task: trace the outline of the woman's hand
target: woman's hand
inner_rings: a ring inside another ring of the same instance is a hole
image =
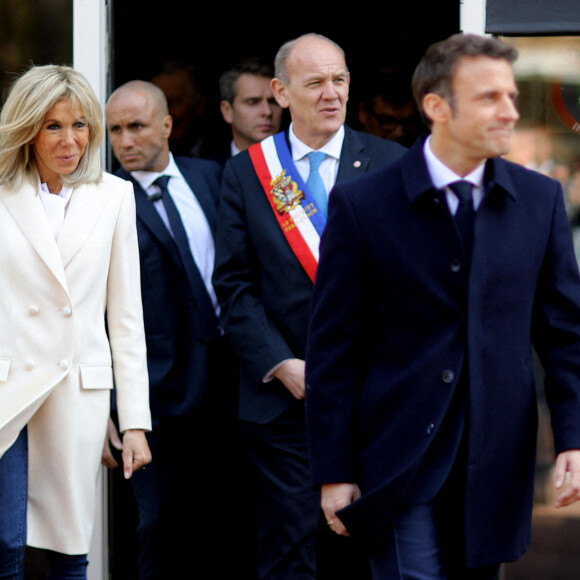
[[[122,454],[124,474],[125,479],[129,479],[135,471],[151,462],[152,457],[145,434],[145,430],[132,429],[126,431],[123,436]]]

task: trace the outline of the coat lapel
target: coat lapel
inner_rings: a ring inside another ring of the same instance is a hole
[[[61,255],[49,225],[43,206],[36,189],[32,184],[27,183],[17,191],[0,188],[0,198],[35,251],[43,261],[60,284],[68,294],[68,289]]]
[[[62,263],[65,268],[86,242],[92,233],[107,203],[106,189],[97,187],[94,183],[75,186],[71,197],[66,216],[58,236],[58,245],[62,258]]]

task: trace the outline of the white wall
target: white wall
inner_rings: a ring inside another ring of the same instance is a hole
[[[486,0],[463,0],[460,5],[460,28],[464,33],[485,34],[485,22]]]

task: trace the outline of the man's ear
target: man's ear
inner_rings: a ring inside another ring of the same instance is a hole
[[[288,108],[288,99],[286,93],[286,86],[277,78],[273,78],[271,82],[271,86],[274,97],[278,103],[282,108]]]
[[[232,106],[230,102],[226,100],[222,100],[220,103],[220,110],[223,118],[226,123],[231,124],[233,123],[233,110]]]
[[[171,116],[167,115],[163,118],[162,122],[163,130],[163,134],[164,138],[168,139],[171,133],[173,120]]]
[[[425,116],[430,119],[432,123],[442,124],[446,124],[451,115],[451,107],[448,101],[442,96],[436,93],[429,93],[423,97],[422,106]]]

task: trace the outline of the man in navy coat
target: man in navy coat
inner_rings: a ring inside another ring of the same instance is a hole
[[[292,123],[289,131],[269,138],[232,158],[225,167],[216,244],[214,283],[220,302],[223,326],[241,360],[239,406],[244,447],[254,467],[257,504],[259,578],[316,579],[315,543],[320,512],[318,492],[312,488],[306,448],[304,420],[304,357],[311,295],[318,253],[318,238],[326,220],[323,207],[333,184],[361,174],[399,157],[404,149],[395,143],[356,132],[344,126],[349,84],[349,75],[342,50],[329,39],[309,34],[283,45],[275,59],[276,77],[272,83],[274,94],[281,106],[289,109]],[[314,199],[314,190],[319,191],[308,178],[311,152],[319,153],[323,160],[317,177],[323,181],[322,197]]]
[[[515,50],[494,39],[459,34],[429,48],[413,78],[414,93],[431,128],[430,135],[419,141],[396,163],[336,187],[332,193],[327,227],[322,240],[307,353],[307,428],[314,482],[322,487],[322,505],[330,528],[338,534],[356,536],[368,547],[374,578],[494,579],[501,562],[518,559],[530,543],[537,415],[531,356],[532,341],[546,369],[546,391],[551,410],[556,451],[555,487],[561,489],[555,505],[564,506],[579,499],[580,479],[580,282],[559,183],[499,158],[508,151],[511,132],[519,116],[515,104],[517,90],[511,66],[517,55]],[[459,182],[468,182],[468,200],[462,202]],[[570,486],[563,485],[567,471],[571,476]]]
[[[106,109],[107,128],[114,153],[122,166],[116,174],[133,182],[135,193],[143,304],[153,425],[149,440],[155,459],[141,478],[131,480],[138,510],[139,575],[140,579],[181,577],[183,573],[183,555],[194,546],[198,567],[213,566],[222,549],[221,540],[223,518],[232,514],[223,495],[228,469],[233,467],[234,452],[235,374],[228,376],[233,364],[219,326],[216,297],[211,283],[214,261],[214,241],[222,170],[217,163],[198,159],[172,157],[168,140],[172,126],[164,93],[152,83],[132,81],[118,88],[109,98]],[[179,225],[172,221],[174,207],[185,230],[184,244],[179,237]],[[169,178],[163,191],[158,178],[163,175]],[[220,564],[220,572],[226,573],[228,562]],[[182,522],[188,522],[186,533]]]

